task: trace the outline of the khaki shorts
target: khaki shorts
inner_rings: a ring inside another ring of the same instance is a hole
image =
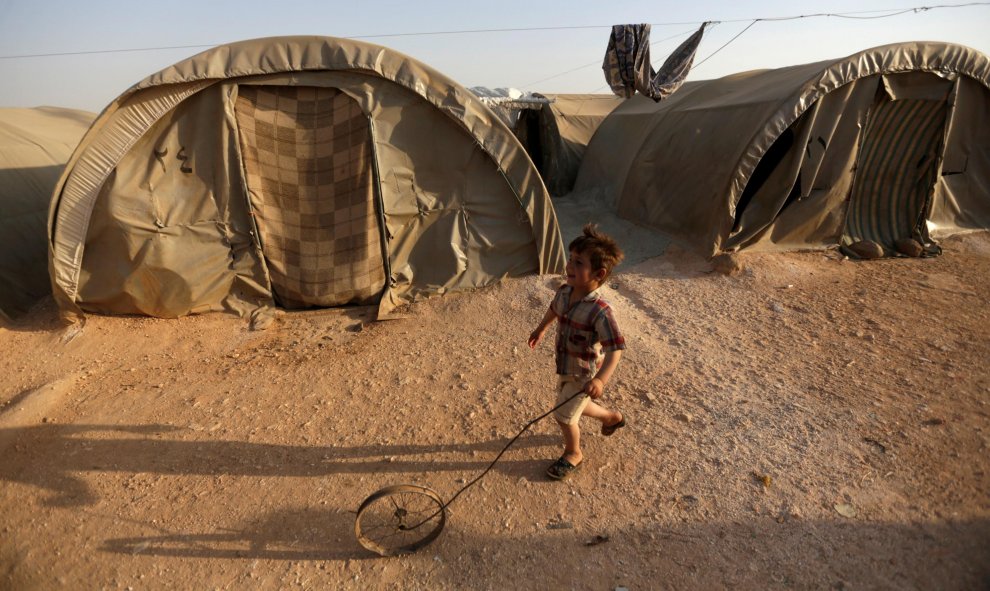
[[[554,415],[557,421],[564,424],[577,424],[586,406],[590,401],[590,397],[586,394],[580,394],[555,411]],[[559,405],[579,391],[583,390],[584,386],[588,379],[578,376],[571,376],[559,375],[558,380],[558,396],[555,405]]]

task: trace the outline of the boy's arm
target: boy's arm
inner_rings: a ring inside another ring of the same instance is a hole
[[[556,318],[556,314],[550,306],[548,308],[543,318],[538,326],[531,334],[528,340],[529,348],[535,348],[542,339],[547,329]]]
[[[616,350],[606,352],[601,369],[598,372],[592,379],[585,384],[584,390],[592,400],[602,397],[604,389],[620,360],[622,351],[620,350]]]

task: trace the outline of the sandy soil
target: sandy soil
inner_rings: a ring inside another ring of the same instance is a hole
[[[401,319],[371,324],[369,308],[284,314],[266,331],[250,331],[245,320],[222,313],[174,320],[90,316],[83,327],[61,327],[49,300],[0,333],[0,589],[286,589],[290,588],[417,589],[658,589],[973,589],[990,587],[990,370],[990,236],[984,233],[947,240],[942,258],[856,263],[828,253],[742,255],[739,275],[713,273],[708,263],[676,249],[622,269],[607,290],[630,345],[604,400],[627,414],[631,425],[610,439],[599,436],[597,424],[584,423],[585,467],[563,484],[545,479],[544,467],[559,454],[559,434],[549,418],[529,430],[487,476],[453,503],[440,539],[411,556],[381,558],[364,551],[352,535],[355,512],[363,498],[383,486],[407,482],[428,486],[447,499],[488,465],[505,443],[552,402],[552,355],[547,343],[531,352],[524,343],[551,297],[551,276],[509,280],[494,288],[414,303]]]

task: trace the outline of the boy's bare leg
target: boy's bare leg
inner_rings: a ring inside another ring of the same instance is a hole
[[[578,424],[565,424],[558,421],[564,440],[564,459],[576,466],[582,461],[583,457],[580,447],[580,429]]]
[[[589,401],[582,414],[596,419],[602,422],[602,424],[607,426],[619,423],[623,417],[621,413],[607,409],[593,401]]]

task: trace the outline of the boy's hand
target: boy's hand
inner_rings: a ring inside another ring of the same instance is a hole
[[[537,329],[532,332],[528,340],[528,344],[532,350],[540,343],[544,335],[544,331]]]
[[[556,315],[551,306],[546,311],[541,321],[536,328],[531,334],[528,340],[528,343],[531,349],[534,349],[541,341],[547,329],[556,318]]]
[[[593,378],[584,385],[584,392],[593,400],[598,400],[603,394],[605,384],[600,378]]]

